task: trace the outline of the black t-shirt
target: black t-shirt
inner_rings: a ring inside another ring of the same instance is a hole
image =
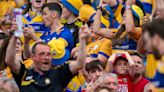
[[[69,68],[69,66],[70,65],[66,64],[57,69],[52,69],[44,74],[45,75],[40,75],[40,74],[34,71],[34,69],[29,70],[28,71],[22,63],[21,66],[20,73],[21,74],[17,75],[13,73],[14,78],[20,89],[20,92],[63,92],[63,90],[67,85],[69,82],[74,76],[71,72]]]
[[[76,44],[79,43],[79,29],[82,24],[83,23],[78,20],[76,20],[76,21],[70,24],[65,23],[64,26],[69,29],[72,34],[74,38],[74,44],[75,42],[74,47],[76,47]]]

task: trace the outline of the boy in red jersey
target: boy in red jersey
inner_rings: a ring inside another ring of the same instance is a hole
[[[131,79],[134,75],[132,71],[134,70],[135,66],[135,65],[130,55],[126,52],[124,53],[118,53],[114,54],[109,58],[108,63],[107,71],[110,72],[108,71],[112,72],[112,71],[117,74],[118,78],[118,81],[119,83],[117,92],[132,92],[132,79]]]

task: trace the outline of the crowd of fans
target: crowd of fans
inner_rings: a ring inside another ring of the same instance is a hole
[[[164,47],[164,0],[0,0],[0,79],[0,92],[164,92]],[[15,8],[20,10],[21,17],[16,17]]]

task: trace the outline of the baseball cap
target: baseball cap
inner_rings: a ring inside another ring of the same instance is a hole
[[[128,61],[125,54],[121,53],[117,53],[116,55],[115,62],[114,60],[113,64],[117,64],[115,63],[120,59],[124,59]]]

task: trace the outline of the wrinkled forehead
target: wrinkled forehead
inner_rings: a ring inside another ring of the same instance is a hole
[[[36,46],[35,52],[42,53],[40,52],[45,52],[49,53],[50,51],[50,47],[48,45],[44,45],[40,44]]]
[[[143,64],[143,62],[142,58],[136,55],[133,55],[131,56],[134,62],[141,62],[139,63]]]

